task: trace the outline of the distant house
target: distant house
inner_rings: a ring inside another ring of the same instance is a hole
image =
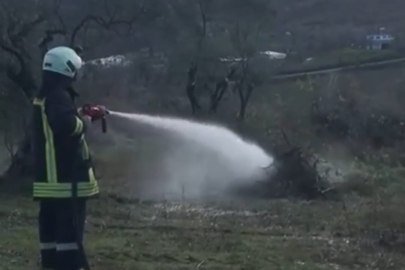
[[[367,38],[367,49],[374,50],[382,50],[389,49],[392,45],[393,41],[395,40],[394,36],[393,36],[389,34],[374,34],[370,35],[367,35],[366,40]]]

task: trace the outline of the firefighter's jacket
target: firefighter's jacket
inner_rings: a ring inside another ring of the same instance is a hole
[[[90,154],[84,133],[85,129],[84,123],[77,111],[73,93],[61,84],[55,84],[51,82],[43,86],[38,96],[34,100],[34,139],[33,143],[35,158],[35,181],[33,187],[33,193],[34,199],[53,198],[67,198],[72,197],[72,182],[77,181],[77,197],[89,197],[98,194],[98,184],[95,178]]]

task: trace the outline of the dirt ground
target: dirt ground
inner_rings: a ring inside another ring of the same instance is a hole
[[[226,269],[239,270],[269,269],[298,270],[337,269],[341,270],[362,269],[405,269],[405,262],[403,245],[395,246],[399,241],[385,241],[391,245],[383,245],[380,234],[372,231],[382,222],[373,223],[366,209],[371,209],[367,201],[360,204],[336,202],[319,202],[307,203],[282,200],[270,201],[186,202],[140,202],[104,192],[101,197],[90,202],[89,207],[85,239],[85,246],[93,269],[101,270],[124,269],[132,270],[173,269],[198,269],[203,270]],[[17,270],[38,269],[37,206],[28,196],[0,194],[0,265],[2,270]]]

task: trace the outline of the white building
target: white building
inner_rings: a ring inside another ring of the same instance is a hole
[[[395,39],[394,36],[393,36],[389,34],[374,34],[370,35],[367,35],[366,40],[367,38],[367,49],[376,50],[380,50],[389,49]]]

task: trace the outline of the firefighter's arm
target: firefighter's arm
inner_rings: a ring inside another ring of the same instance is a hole
[[[79,136],[83,134],[85,130],[85,126],[81,118],[77,116],[76,110],[69,96],[63,94],[55,95],[46,99],[45,108],[48,119],[49,124],[54,134],[61,134],[73,136]]]

